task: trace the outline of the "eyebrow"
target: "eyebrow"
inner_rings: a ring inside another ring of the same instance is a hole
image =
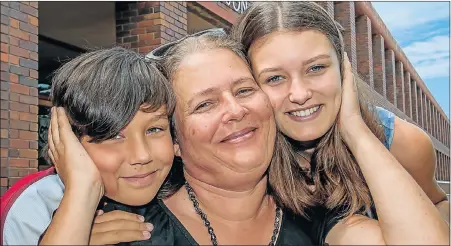
[[[200,96],[203,96],[214,93],[218,91],[218,88],[216,87],[211,87],[209,88],[208,88],[199,92],[195,93],[192,98],[188,101],[187,105],[190,106],[195,99]],[[231,82],[231,86],[234,87],[245,82],[250,81],[254,81],[254,79],[252,77],[244,76],[237,79],[236,79]]]
[[[325,54],[321,54],[321,55],[316,56],[309,59],[303,62],[302,61],[302,65],[305,65],[313,62],[319,59],[323,59],[330,58],[330,55]],[[273,72],[283,70],[279,67],[274,67],[276,68],[268,68],[264,69],[258,74],[257,78],[260,78],[262,74],[270,72]]]

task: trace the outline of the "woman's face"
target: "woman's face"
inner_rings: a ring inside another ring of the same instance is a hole
[[[149,113],[139,110],[132,120],[115,138],[98,143],[89,143],[89,137],[82,137],[82,144],[96,165],[101,175],[105,188],[105,195],[113,200],[130,205],[142,205],[151,201],[154,197],[168,174],[171,167],[174,156],[174,149],[170,132],[167,114],[165,106],[162,106],[158,111]]]
[[[253,72],[257,82],[270,99],[275,115],[277,124],[282,132],[289,137],[298,141],[305,142],[315,140],[323,136],[332,126],[339,111],[341,100],[341,81],[339,61],[336,53],[331,43],[325,35],[315,30],[307,30],[305,31],[274,32],[269,35],[254,42],[249,51]]]
[[[175,112],[175,127],[181,155],[187,172],[206,183],[219,187],[231,189],[245,185],[250,184],[249,180],[260,180],[268,167],[273,153],[276,129],[273,112],[268,98],[255,81],[246,63],[238,56],[228,49],[215,49],[194,53],[184,57],[172,81],[177,100],[177,106]]]

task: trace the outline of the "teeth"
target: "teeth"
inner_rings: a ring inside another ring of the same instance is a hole
[[[291,112],[290,114],[291,114],[298,117],[303,117],[308,116],[315,112],[319,109],[319,106],[318,106],[308,109],[300,111]]]

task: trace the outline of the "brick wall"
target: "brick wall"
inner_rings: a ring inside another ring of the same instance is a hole
[[[1,189],[1,194],[21,177],[37,171],[38,163],[37,159],[38,155],[37,133],[38,129],[38,92],[37,88],[38,84],[38,2],[9,2],[1,1],[1,8]]]
[[[140,53],[145,54],[149,52],[154,48],[169,41],[178,39],[186,35],[188,30],[187,15],[187,2],[116,2],[116,28],[117,44],[124,46],[122,47],[130,48]]]

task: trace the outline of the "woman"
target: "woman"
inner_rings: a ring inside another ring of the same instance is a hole
[[[307,206],[301,198],[303,194],[297,193],[296,187],[302,186],[304,176],[295,177],[292,173],[302,174],[305,169],[310,170],[311,181],[316,200],[330,209],[324,222],[315,233],[315,242],[337,244],[367,243],[400,244],[420,243],[431,244],[448,242],[449,229],[433,204],[443,211],[445,219],[449,216],[449,204],[444,193],[434,181],[435,155],[430,138],[417,127],[396,117],[391,113],[380,108],[369,109],[360,101],[361,116],[353,117],[357,119],[355,126],[347,130],[342,123],[343,119],[342,76],[344,69],[341,62],[344,58],[342,37],[337,25],[327,12],[318,5],[310,2],[267,2],[253,4],[241,17],[234,28],[234,38],[242,43],[251,63],[254,76],[261,87],[269,97],[274,110],[277,124],[281,131],[287,137],[298,154],[297,165],[271,167],[270,177],[271,183],[284,205],[301,214]],[[370,131],[385,143],[396,160],[377,164],[374,160],[360,161],[362,146],[353,146],[346,135]],[[372,198],[378,210],[379,222],[360,215],[372,206]],[[336,217],[348,217],[350,219],[338,221]],[[417,213],[425,208],[427,213]],[[322,217],[312,217],[318,221]]]
[[[150,239],[142,241],[142,236],[126,237],[122,235],[122,241],[134,244],[181,245],[215,244],[294,245],[311,245],[310,239],[301,229],[305,220],[280,207],[267,189],[268,185],[267,170],[271,162],[280,162],[285,149],[279,148],[273,112],[267,97],[256,83],[238,43],[231,41],[222,32],[217,35],[199,35],[186,38],[172,45],[165,53],[162,63],[175,93],[177,103],[172,119],[172,124],[177,153],[183,160],[183,165],[178,158],[167,182],[159,195],[166,198],[154,202],[145,207],[132,208],[111,200],[104,208],[105,214],[96,217],[99,219],[118,210],[136,213],[143,216],[146,222],[151,222],[154,226]],[[117,231],[136,231],[132,225],[122,225],[120,220],[115,220],[114,225]],[[104,227],[95,222],[91,232],[100,232]],[[96,162],[101,160],[85,160],[81,162],[78,157],[77,163],[85,163]],[[67,161],[57,164],[61,166],[72,165],[66,157]],[[61,153],[60,160],[68,153]],[[103,240],[104,244],[115,243]],[[71,152],[71,157],[78,154]]]

